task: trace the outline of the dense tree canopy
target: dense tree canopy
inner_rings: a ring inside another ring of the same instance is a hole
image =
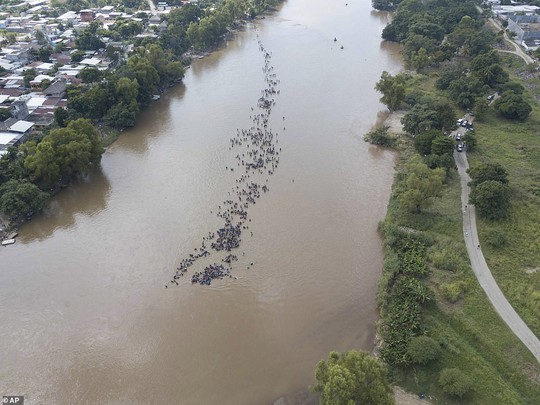
[[[508,185],[502,183],[498,181],[489,180],[481,183],[473,188],[470,195],[470,203],[474,204],[480,216],[487,219],[492,220],[502,219],[507,216],[510,208],[510,191]]]
[[[406,173],[407,173],[406,182],[407,188],[399,197],[400,204],[403,209],[413,212],[418,213],[423,209],[428,208],[433,203],[433,199],[440,196],[442,191],[445,177],[445,173],[443,169],[439,168],[433,170],[423,163],[419,157],[415,157],[408,163]]]
[[[9,216],[28,215],[41,210],[44,206],[48,198],[48,194],[42,191],[35,185],[26,180],[19,180],[13,179],[8,181],[0,186],[0,210]]]
[[[387,106],[390,111],[395,111],[399,108],[405,97],[405,86],[408,76],[405,74],[401,73],[395,76],[393,76],[386,71],[383,71],[380,80],[375,84],[375,89],[382,94],[380,101]]]
[[[410,134],[415,135],[432,129],[447,130],[453,127],[455,123],[455,114],[453,108],[448,102],[441,100],[425,100],[425,102],[416,104],[401,120],[405,130]]]
[[[506,170],[503,166],[498,163],[481,163],[480,165],[474,166],[468,170],[468,172],[471,178],[470,186],[474,187],[486,181],[492,180],[497,181],[503,184],[508,184],[508,174]]]
[[[366,353],[353,350],[342,354],[331,352],[327,361],[321,360],[317,366],[316,373],[317,383],[313,390],[321,394],[321,405],[327,405],[376,404],[381,405],[394,405],[394,398],[393,393],[386,379],[386,369],[376,358]]]
[[[532,107],[527,103],[521,95],[516,93],[512,91],[506,91],[494,102],[493,106],[496,111],[501,115],[506,118],[523,121],[526,120],[529,115],[532,111]]]
[[[26,156],[24,160],[24,165],[29,171],[33,177],[48,186],[53,186],[60,182],[65,181],[82,172],[89,166],[99,163],[103,149],[99,141],[97,132],[89,120],[79,119],[69,123],[67,127],[53,130],[38,143],[34,141],[30,141],[23,145]]]

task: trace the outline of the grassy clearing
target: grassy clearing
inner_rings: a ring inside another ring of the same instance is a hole
[[[511,214],[507,220],[496,222],[481,221],[477,224],[487,262],[502,290],[516,310],[537,336],[540,336],[540,109],[530,92],[526,92],[529,102],[534,108],[527,121],[521,123],[501,119],[492,112],[488,113],[484,119],[476,125],[478,140],[478,149],[473,153],[468,154],[470,166],[482,162],[496,162],[502,164],[508,172],[513,194]],[[531,83],[540,83],[539,78],[524,79],[524,83],[528,88]]]

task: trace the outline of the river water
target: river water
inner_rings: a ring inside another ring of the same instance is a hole
[[[395,73],[402,67],[398,49],[380,41],[380,33],[390,16],[371,11],[370,1],[332,2],[320,0],[289,0],[273,15],[249,25],[221,50],[193,63],[184,80],[141,114],[135,129],[125,131],[103,156],[101,167],[55,197],[45,212],[23,226],[16,244],[0,250],[0,395],[25,395],[28,403],[64,404],[99,403],[258,404],[268,404],[281,395],[292,396],[314,382],[313,367],[331,350],[372,349],[376,319],[375,292],[382,261],[381,242],[376,229],[385,212],[393,176],[394,154],[365,144],[361,136],[372,127],[382,106],[373,87],[384,69]],[[251,111],[264,88],[263,57],[256,42],[260,39],[272,56],[272,64],[281,83],[269,126],[279,134],[280,165],[267,183],[270,190],[249,211],[251,237],[243,237],[231,278],[213,282],[211,286],[191,285],[190,277],[165,289],[181,259],[198,247],[202,237],[223,225],[214,213],[233,187],[238,175],[224,169],[237,165],[228,142],[238,128],[249,128]]]

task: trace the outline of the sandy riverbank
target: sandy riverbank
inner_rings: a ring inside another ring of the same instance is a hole
[[[379,128],[383,126],[389,127],[389,131],[394,134],[398,136],[402,136],[405,132],[401,123],[401,119],[403,118],[407,111],[402,110],[391,112],[387,110],[378,112],[374,128]]]

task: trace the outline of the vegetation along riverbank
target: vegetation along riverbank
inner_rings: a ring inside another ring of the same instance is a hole
[[[540,110],[538,103],[540,77],[537,63],[527,65],[519,56],[497,51],[506,46],[502,32],[496,32],[487,20],[490,10],[481,10],[479,2],[402,0],[399,4],[392,22],[384,29],[383,39],[402,43],[404,60],[411,72],[392,76],[384,72],[376,87],[390,111],[407,110],[401,121],[406,136],[397,137],[384,127],[367,134],[366,139],[376,144],[397,147],[400,158],[386,218],[380,225],[385,247],[384,267],[378,290],[378,303],[381,314],[379,329],[382,341],[379,355],[389,368],[390,379],[410,391],[427,396],[435,403],[516,404],[534,404],[540,401],[540,365],[496,313],[480,287],[470,266],[463,238],[460,183],[453,156],[465,149],[471,168],[471,200],[480,216],[478,224],[480,242],[488,264],[505,296],[534,333],[540,336],[540,195],[537,184],[540,177]],[[467,130],[463,138],[453,137],[451,132],[466,113],[475,123],[459,122]],[[373,1],[376,8],[392,7],[397,2]]]
[[[9,147],[0,159],[0,210],[5,216],[2,232],[6,233],[44,207],[49,198],[87,170],[91,166],[98,165],[105,147],[114,141],[121,130],[134,125],[140,109],[148,105],[169,87],[181,81],[190,62],[190,55],[207,53],[221,44],[224,37],[245,22],[277,5],[279,0],[208,0],[195,3],[173,4],[169,13],[158,17],[154,11],[148,11],[147,1],[122,2],[121,11],[134,18],[118,17],[115,23],[106,27],[98,18],[76,30],[72,40],[59,42],[53,47],[47,30],[32,32],[32,38],[20,38],[34,41],[39,49],[33,58],[49,63],[52,55],[75,66],[89,55],[97,55],[109,64],[108,70],[90,66],[82,68],[77,75],[68,80],[54,76],[54,80],[67,84],[66,92],[67,106],[56,108],[53,122],[39,131],[35,131],[27,136],[26,142]],[[78,14],[80,6],[71,2],[53,2],[51,10],[46,12],[49,20],[59,32],[54,34],[68,34],[70,28],[54,18],[65,12],[71,11]],[[37,70],[29,66],[24,72],[23,91],[30,92],[30,85],[38,75]],[[56,61],[48,73],[52,78],[64,65]],[[16,43],[19,38],[6,35],[3,41]],[[40,85],[44,89],[52,83],[47,79]],[[155,18],[162,19],[158,27]]]

